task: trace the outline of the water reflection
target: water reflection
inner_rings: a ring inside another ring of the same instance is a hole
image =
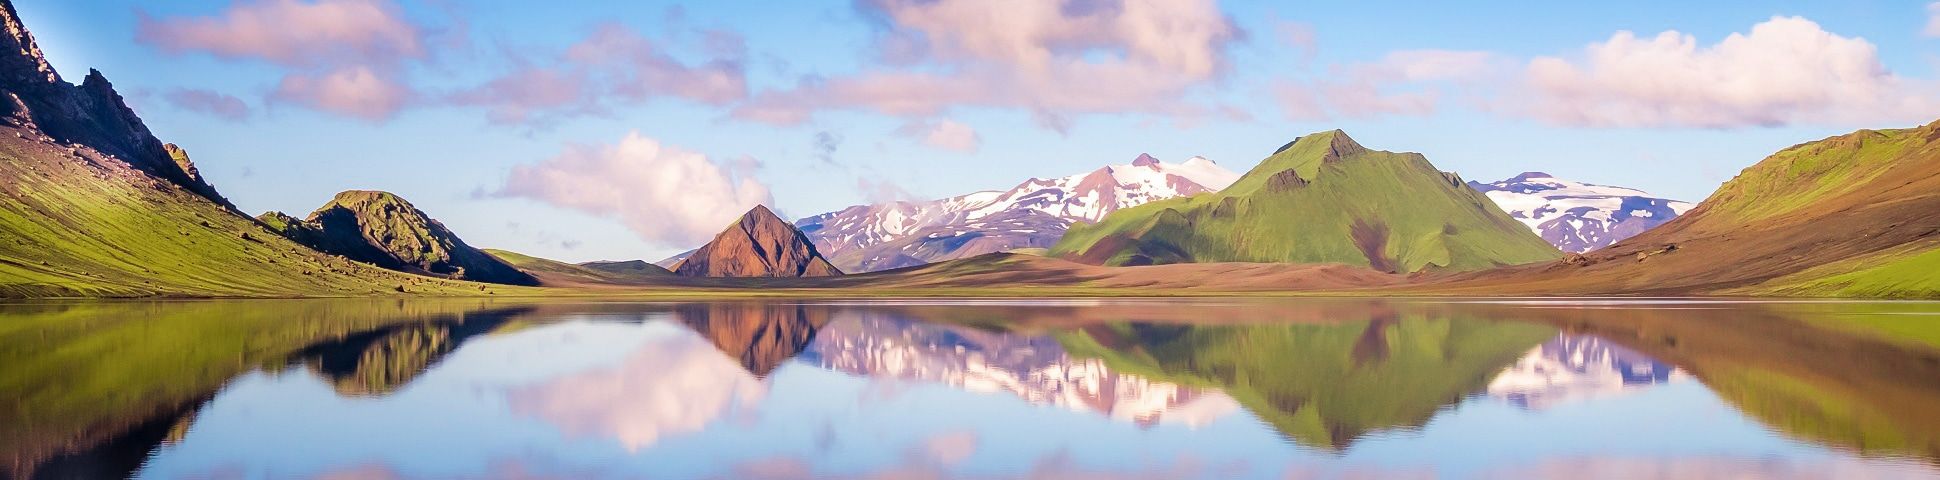
[[[1496,377],[1487,387],[1487,394],[1501,398],[1519,407],[1534,409],[1546,409],[1554,406],[1620,394],[1655,385],[1689,378],[1674,367],[1629,349],[1594,336],[1561,335],[1533,349]]]
[[[1503,477],[1918,477],[1934,475],[1940,435],[1940,355],[1934,347],[1846,317],[1871,310],[1750,305],[1699,311],[1666,309],[1328,300],[1221,302],[988,303],[862,302],[581,303],[414,305],[383,302],[276,303],[282,315],[215,302],[134,306],[0,307],[16,329],[0,332],[0,361],[14,361],[0,376],[6,470],[14,478],[586,478],[619,477],[694,478],[1288,478],[1356,476]]]
[[[1114,371],[1102,359],[1072,357],[1054,337],[981,330],[957,325],[929,324],[905,317],[878,312],[850,311],[820,334],[803,359],[819,367],[878,379],[935,382],[974,392],[1012,394],[1032,404],[1052,405],[1102,415],[1148,427],[1166,421],[1197,427],[1237,410],[1237,403],[1216,389],[1192,387]]]

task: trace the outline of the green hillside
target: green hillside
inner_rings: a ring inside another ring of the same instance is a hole
[[[311,296],[505,293],[507,288],[423,277],[384,270],[315,251],[275,235],[256,222],[185,189],[85,148],[74,149],[38,140],[32,131],[0,126],[0,178],[10,179],[0,186],[0,297],[116,297],[166,295],[189,296]]]
[[[482,249],[488,254],[536,277],[545,285],[555,285],[576,283],[595,284],[636,284],[650,282],[655,279],[672,276],[671,272],[643,261],[619,262],[597,262],[586,264],[572,264],[498,249]]]
[[[1518,223],[1455,175],[1438,171],[1420,154],[1367,150],[1339,130],[1303,136],[1273,154],[1227,189],[1214,193],[1156,202],[1116,212],[1094,225],[1075,225],[1051,251],[1052,255],[1103,265],[1132,265],[1203,262],[1343,263],[1385,271],[1474,270],[1554,259],[1562,254]]]

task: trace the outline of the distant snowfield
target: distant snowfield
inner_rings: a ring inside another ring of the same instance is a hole
[[[1470,182],[1470,186],[1482,192],[1512,217],[1530,227],[1532,231],[1562,250],[1580,253],[1605,247],[1671,220],[1694,207],[1692,203],[1661,198],[1637,189],[1590,184],[1561,179],[1539,172],[1528,172],[1509,179],[1491,183]]]

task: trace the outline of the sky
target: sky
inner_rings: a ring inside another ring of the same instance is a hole
[[[405,197],[472,243],[568,261],[658,259],[699,245],[757,203],[798,218],[871,202],[941,198],[1126,163],[1143,152],[1174,163],[1198,154],[1242,172],[1299,135],[1340,128],[1371,149],[1422,152],[1436,167],[1487,182],[1530,170],[1698,202],[1742,169],[1785,147],[1863,128],[1905,128],[1940,118],[1940,2],[1443,2],[1257,2],[1201,0],[857,0],[638,2],[465,0],[18,0],[14,3],[53,65],[71,82],[99,68],[161,139],[183,146],[216,188],[246,211],[310,212],[344,189],[386,190]]]

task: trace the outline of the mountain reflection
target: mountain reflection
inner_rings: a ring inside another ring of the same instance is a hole
[[[1891,335],[1910,324],[1849,321],[1877,306],[1732,305],[1706,310],[1635,308],[1532,308],[1518,304],[1304,300],[1251,303],[791,302],[440,304],[358,301],[0,307],[21,333],[0,335],[0,458],[5,478],[179,477],[219,471],[280,472],[289,466],[238,452],[259,441],[302,452],[304,443],[366,434],[382,453],[451,443],[453,459],[493,466],[504,452],[533,452],[534,473],[558,476],[546,462],[621,452],[589,476],[635,477],[660,467],[624,462],[628,458],[722,467],[767,462],[768,470],[849,473],[904,467],[942,477],[1021,464],[1073,452],[1076,459],[1129,448],[1141,455],[1178,450],[1179,458],[1219,456],[1294,458],[1330,472],[1364,458],[1403,466],[1397,451],[1420,452],[1439,466],[1455,440],[1500,449],[1540,441],[1562,445],[1517,461],[1478,449],[1488,469],[1469,473],[1561,472],[1579,464],[1648,472],[1701,460],[1706,472],[1812,476],[1811,472],[1930,474],[1940,449],[1940,348]],[[1629,447],[1648,454],[1627,465],[1571,440],[1572,429],[1604,428],[1641,407],[1665,422],[1709,422],[1689,439],[1646,427]],[[395,465],[398,476],[471,477],[410,456],[319,460],[328,466]],[[873,394],[909,384],[936,385],[891,399]],[[676,479],[736,474],[679,470]],[[1782,465],[1749,461],[1763,455],[1792,462]],[[263,402],[295,401],[302,413]],[[453,438],[456,428],[491,439]]]
[[[1503,399],[1519,407],[1539,410],[1570,402],[1610,396],[1684,377],[1676,368],[1632,350],[1596,337],[1564,334],[1546,342],[1532,350],[1495,378],[1487,387],[1489,395]]]
[[[876,378],[936,382],[975,392],[1006,392],[1034,404],[1046,404],[1095,413],[1147,427],[1164,421],[1198,427],[1238,409],[1233,400],[1214,389],[1192,388],[1173,383],[1155,381],[1109,369],[1101,359],[1071,357],[1053,337],[984,331],[962,326],[930,324],[894,314],[853,310],[821,332],[803,360],[823,368]]]

